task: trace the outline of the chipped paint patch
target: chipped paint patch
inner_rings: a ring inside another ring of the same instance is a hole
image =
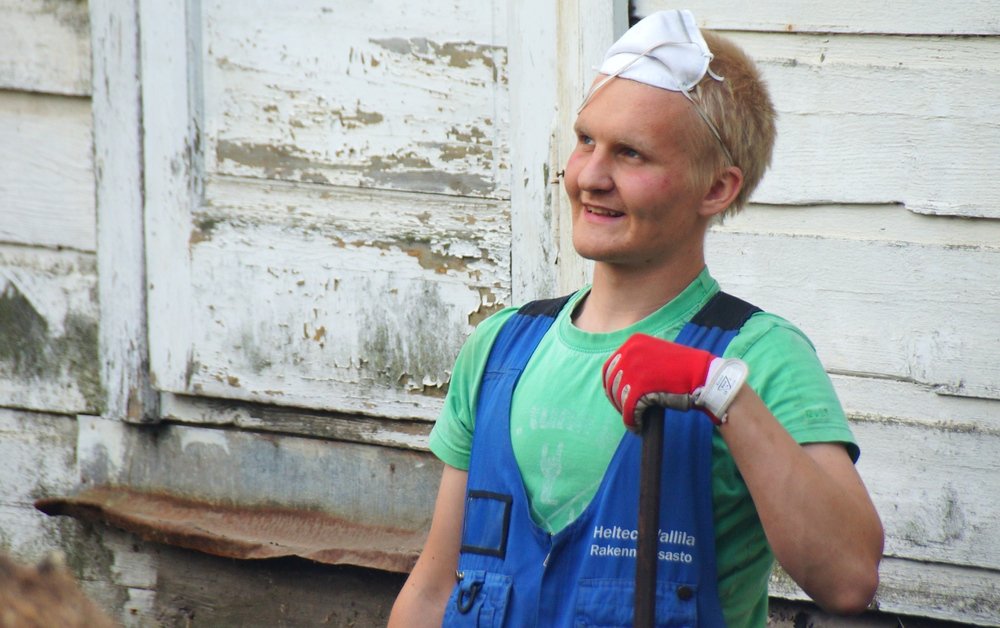
[[[371,39],[370,42],[379,46],[392,53],[417,59],[428,65],[434,65],[443,61],[447,66],[458,69],[466,69],[477,65],[491,70],[493,82],[499,80],[498,65],[506,65],[506,51],[505,47],[478,44],[474,42],[450,42],[440,43],[424,38],[399,38]]]
[[[46,348],[49,343],[49,334],[48,323],[25,296],[12,283],[8,283],[4,290],[0,295],[0,361],[7,362],[12,368],[12,372],[23,378],[40,377],[44,375],[49,361],[46,356]]]
[[[480,297],[480,304],[476,309],[469,313],[468,318],[469,325],[474,328],[485,319],[504,308],[505,306],[490,288],[480,287],[478,290]]]
[[[449,386],[449,382],[438,382],[432,381],[425,376],[426,381],[417,385],[409,375],[402,377],[400,384],[408,393],[435,398],[442,399],[446,397]]]
[[[212,234],[216,227],[220,222],[219,218],[204,216],[194,219],[194,224],[189,241],[189,246],[204,242],[211,240]]]
[[[356,102],[354,113],[348,113],[342,110],[330,112],[338,121],[341,126],[347,129],[355,129],[364,126],[375,125],[380,123],[384,120],[384,116],[380,112],[362,110],[360,100]]]
[[[363,187],[408,190],[476,196],[488,196],[493,193],[497,183],[490,176],[468,172],[447,172],[442,170],[427,156],[408,150],[382,155],[372,155],[363,163],[334,162],[330,163],[310,157],[297,147],[286,144],[260,144],[220,140],[216,148],[216,157],[220,162],[227,161],[252,170],[260,171],[265,178],[297,180],[310,183],[331,184],[334,173],[350,173],[358,177],[358,183]],[[476,153],[489,154],[487,149],[453,147],[439,145],[439,154],[443,160],[466,159]],[[192,235],[193,239],[203,238],[204,234]]]
[[[412,190],[421,190],[431,192],[445,192],[473,196],[488,196],[496,186],[494,181],[487,176],[469,173],[455,173],[436,171],[402,171],[397,169],[392,160],[386,160],[379,157],[373,157],[368,168],[363,170],[368,182],[378,187],[383,186],[393,189]]]
[[[244,166],[262,170],[268,178],[294,178],[313,183],[329,183],[328,179],[316,170],[320,164],[301,153],[296,147],[285,144],[261,144],[220,140],[216,147],[216,156],[219,161],[228,160]]]
[[[416,259],[419,265],[424,269],[431,270],[437,274],[446,274],[451,271],[460,272],[470,272],[470,262],[488,261],[488,253],[480,248],[475,254],[448,254],[452,247],[452,243],[447,241],[439,243],[432,242],[429,238],[386,242],[354,242],[353,246],[362,247],[366,246],[386,250],[397,249]],[[455,248],[459,248],[461,243],[455,242]],[[473,271],[470,276],[479,274]]]

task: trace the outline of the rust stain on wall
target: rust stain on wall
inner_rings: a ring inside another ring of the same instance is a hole
[[[324,513],[284,508],[239,506],[202,501],[161,493],[149,493],[121,487],[103,487],[91,488],[75,496],[39,499],[34,506],[48,515],[70,516],[83,520],[104,522],[136,534],[148,541],[184,547],[213,555],[241,559],[260,559],[297,556],[328,564],[346,564],[402,572],[412,569],[426,535],[424,530],[368,525]]]

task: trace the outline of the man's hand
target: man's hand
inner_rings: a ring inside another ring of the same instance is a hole
[[[714,423],[719,424],[725,421],[726,411],[747,377],[747,366],[739,360],[718,358],[708,352],[641,334],[634,334],[606,361],[602,372],[605,392],[612,403],[622,414],[626,427],[636,431],[641,429],[642,415],[649,406],[656,406],[684,410],[693,406],[705,412]]]

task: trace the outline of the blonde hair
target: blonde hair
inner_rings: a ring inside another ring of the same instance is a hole
[[[696,182],[707,186],[728,164],[738,167],[743,173],[743,186],[725,214],[733,215],[742,210],[770,165],[776,133],[775,121],[776,113],[767,88],[755,64],[744,51],[729,39],[710,31],[701,31],[714,57],[710,67],[713,72],[724,78],[721,82],[706,76],[691,95],[715,126],[734,163],[729,164],[725,152],[706,124],[698,134],[697,156],[694,165]]]

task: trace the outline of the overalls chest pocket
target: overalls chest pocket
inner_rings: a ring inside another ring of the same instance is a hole
[[[632,626],[635,590],[634,580],[612,579],[587,579],[580,581],[577,591],[573,624],[574,628],[626,628]],[[697,609],[697,587],[693,584],[674,582],[657,582],[656,626],[662,628],[717,628],[713,627],[699,627]]]
[[[443,623],[443,627],[460,627],[499,628],[503,626],[511,587],[511,577],[507,575],[479,570],[467,570],[459,573],[459,579],[448,601],[445,611]]]

